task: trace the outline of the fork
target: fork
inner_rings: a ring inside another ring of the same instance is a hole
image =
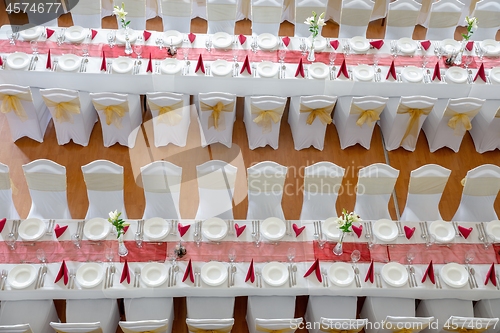
[[[140,287],[140,283],[141,269],[138,267],[136,267],[134,271],[135,274],[134,279],[134,287],[138,288]]]
[[[47,227],[46,235],[50,235],[49,236],[53,234],[54,227],[55,221],[56,220],[50,219]]]
[[[328,279],[328,275],[326,269],[322,268],[324,269],[321,269],[321,273],[323,277],[323,286],[328,288],[329,286]]]
[[[0,290],[5,290],[6,279],[8,275],[8,271],[4,269],[4,270],[1,271],[0,280]]]
[[[201,287],[201,272],[199,267],[195,268],[195,287]]]

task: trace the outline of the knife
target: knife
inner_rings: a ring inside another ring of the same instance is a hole
[[[229,265],[228,268],[228,287],[231,287],[231,265]]]
[[[172,267],[169,267],[168,274],[168,279],[167,286],[170,287],[172,286],[171,281],[171,279]]]
[[[109,265],[106,269],[104,283],[104,289],[108,288],[109,274]]]
[[[42,266],[40,266],[38,272],[35,285],[35,290],[39,288],[39,286],[41,279],[42,270]]]
[[[289,277],[288,281],[289,283],[289,287],[292,287],[292,275],[291,268],[290,266],[292,265],[288,265],[288,271]]]

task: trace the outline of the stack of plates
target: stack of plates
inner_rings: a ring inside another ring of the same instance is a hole
[[[486,224],[486,231],[490,237],[491,236],[495,241],[496,242],[500,242],[500,220],[495,220]]]
[[[264,34],[260,34],[257,38],[257,41],[258,47],[262,49],[263,50],[273,50],[278,44],[278,38],[275,36],[271,34],[267,33],[262,33]]]
[[[451,83],[464,83],[467,81],[468,75],[467,71],[463,68],[458,67],[454,66],[455,67],[450,67],[446,72],[446,80]]]
[[[363,64],[363,65],[356,66],[353,70],[354,77],[358,80],[361,81],[372,81],[375,73],[373,68],[374,67]]]
[[[270,78],[274,77],[278,74],[279,66],[278,64],[268,61],[263,61],[257,65],[257,71],[260,77],[266,78]]]
[[[83,231],[85,237],[93,241],[97,241],[105,239],[109,233],[111,228],[111,223],[106,220],[102,218],[95,218],[88,220],[85,224]]]
[[[286,231],[286,227],[285,222],[278,218],[272,217],[268,218],[261,223],[261,232],[263,237],[271,241],[277,241],[281,239],[285,235]]]
[[[84,29],[83,27],[79,26],[71,26],[65,30],[65,38],[69,41],[73,43],[78,43],[83,41],[88,33],[88,29]]]
[[[168,74],[176,74],[180,72],[182,68],[182,65],[180,61],[174,58],[168,58],[162,61],[160,66],[163,73]]]
[[[210,286],[218,286],[222,284],[227,280],[228,276],[228,268],[224,264],[220,262],[213,261],[205,264],[201,269],[201,280],[206,284]]]
[[[126,38],[125,29],[119,29],[116,34],[116,40],[118,43],[125,44],[126,42]],[[136,41],[138,34],[137,32],[131,29],[127,29],[129,30],[129,41],[130,43],[134,43]]]
[[[324,221],[324,222],[322,226],[322,229],[326,236],[330,239],[335,240],[335,241],[339,239],[341,233],[338,227],[338,223],[336,221],[337,217],[331,217]]]
[[[173,30],[169,30],[164,32],[163,37],[165,44],[168,45],[172,44],[174,46],[180,45],[182,43],[183,39],[183,35],[178,31]]]
[[[11,288],[16,289],[23,289],[29,287],[35,280],[37,276],[37,271],[33,265],[25,264],[21,264],[14,267],[9,273],[7,278],[7,282]]]
[[[332,264],[329,270],[328,274],[329,280],[334,284],[341,287],[349,286],[353,282],[354,278],[354,271],[351,265],[347,263],[341,262],[337,262]]]
[[[104,271],[102,265],[95,263],[85,263],[80,266],[76,272],[76,280],[79,285],[83,288],[93,288],[100,284],[104,277]]]
[[[409,38],[402,38],[397,41],[397,45],[400,52],[404,54],[414,54],[417,48],[417,44],[413,39]]]
[[[157,287],[162,285],[167,280],[168,274],[166,265],[158,263],[152,262],[145,264],[141,271],[141,280],[146,286],[151,287]]]
[[[161,240],[169,234],[170,230],[170,223],[162,218],[150,218],[144,222],[144,234],[148,239],[153,240]]]
[[[443,266],[440,272],[442,278],[445,283],[451,287],[456,288],[461,288],[465,286],[468,282],[469,277],[466,268],[461,265],[454,263],[450,263]]]
[[[34,218],[30,218],[22,221],[19,226],[19,236],[25,241],[34,241],[38,240],[43,237],[46,232],[46,225],[42,220]]]
[[[213,75],[218,76],[226,76],[230,74],[232,70],[232,64],[225,60],[217,60],[212,63],[212,64],[210,68]]]
[[[402,265],[396,262],[392,262],[383,266],[381,271],[381,275],[385,282],[390,285],[394,287],[402,287],[407,283],[408,279],[408,273],[406,268]]]
[[[457,41],[453,39],[444,39],[442,43],[442,47],[444,50],[445,54],[454,52],[454,51],[459,49],[460,47],[460,43]]]
[[[500,67],[495,67],[491,69],[490,73],[490,77],[491,81],[495,83],[500,84]]]
[[[399,232],[396,223],[393,221],[385,219],[383,219],[376,221],[373,225],[373,232],[375,236],[379,239],[384,242],[391,242],[397,239]]]
[[[403,68],[402,72],[401,72],[403,80],[408,81],[406,82],[417,83],[422,82],[423,78],[423,73],[422,69],[415,66],[408,66],[404,68]]]
[[[134,60],[130,58],[126,57],[120,57],[112,61],[112,69],[114,73],[125,74],[127,74],[131,72],[133,68],[134,62]]]
[[[60,56],[58,62],[59,64],[59,68],[61,68],[61,70],[70,72],[77,71],[80,67],[81,63],[81,59],[80,57],[73,54],[67,54]]]
[[[439,220],[431,223],[429,227],[429,232],[433,235],[434,235],[437,242],[447,243],[452,241],[456,235],[456,233],[452,223]]]
[[[360,36],[357,36],[350,39],[349,43],[353,51],[354,51],[358,53],[364,53],[368,51],[370,47],[369,41],[364,37]]]
[[[27,69],[28,66],[30,62],[30,55],[29,57],[26,53],[20,52],[16,52],[7,56],[7,57],[6,61],[9,68],[19,70]]]
[[[270,262],[263,267],[262,272],[262,277],[267,284],[271,286],[275,286],[275,287],[284,285],[288,281],[289,277],[288,271],[287,267],[283,264],[278,262]]]
[[[329,69],[327,65],[323,63],[315,62],[317,63],[312,63],[309,67],[309,72],[311,76],[312,77],[316,79],[325,79],[328,77],[329,73]]]
[[[202,235],[207,239],[211,241],[220,241],[225,238],[228,232],[228,227],[226,222],[220,218],[214,217],[203,221],[201,229]]]
[[[31,41],[36,39],[39,38],[43,31],[43,27],[39,26],[34,27],[30,28],[20,31],[20,36],[26,41]]]
[[[218,32],[213,35],[212,40],[213,46],[216,48],[226,49],[230,47],[233,41],[233,36],[229,35],[228,33],[222,32]]]
[[[490,56],[496,56],[500,55],[500,43],[499,43],[495,40],[491,39],[487,39],[487,40],[482,41],[480,45],[483,50],[485,51],[485,55]]]

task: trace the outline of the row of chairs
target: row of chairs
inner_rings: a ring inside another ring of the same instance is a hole
[[[27,218],[56,219],[71,219],[66,192],[66,168],[52,161],[43,159],[27,163],[23,168],[32,199],[32,205]],[[199,204],[196,219],[204,220],[215,216],[225,219],[234,219],[232,207],[237,178],[237,167],[223,161],[213,160],[196,166],[199,195]],[[141,168],[141,178],[146,200],[143,219],[158,217],[169,219],[180,219],[179,204],[182,179],[182,168],[165,161],[156,161]],[[247,220],[263,220],[269,217],[285,218],[282,206],[283,192],[288,168],[274,162],[266,161],[247,168],[248,194]],[[330,162],[320,162],[305,168],[301,220],[323,220],[337,215],[336,203],[346,170]],[[106,218],[109,212],[118,209],[127,218],[124,202],[124,186],[123,167],[106,160],[97,160],[82,167],[89,203],[86,219],[97,217]],[[427,164],[411,172],[407,201],[401,217],[401,221],[430,221],[442,219],[438,206],[451,171],[439,165]],[[500,190],[500,166],[485,164],[469,171],[464,179],[464,187],[460,204],[453,218],[454,221],[490,221],[498,219],[493,205]],[[367,220],[392,219],[388,207],[400,171],[386,164],[376,163],[359,170],[356,191],[356,201],[354,209],[362,218]],[[12,193],[8,166],[0,164],[0,200],[0,216],[15,219],[19,217],[12,200]]]

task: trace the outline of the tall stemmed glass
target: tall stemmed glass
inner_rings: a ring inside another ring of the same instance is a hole
[[[331,50],[333,51],[329,53],[329,62],[330,66],[334,66],[334,64],[336,57],[337,54],[336,54],[335,50]]]
[[[142,51],[143,51],[143,47],[141,42],[136,42],[134,45],[134,51],[137,56],[137,59],[141,59]]]

